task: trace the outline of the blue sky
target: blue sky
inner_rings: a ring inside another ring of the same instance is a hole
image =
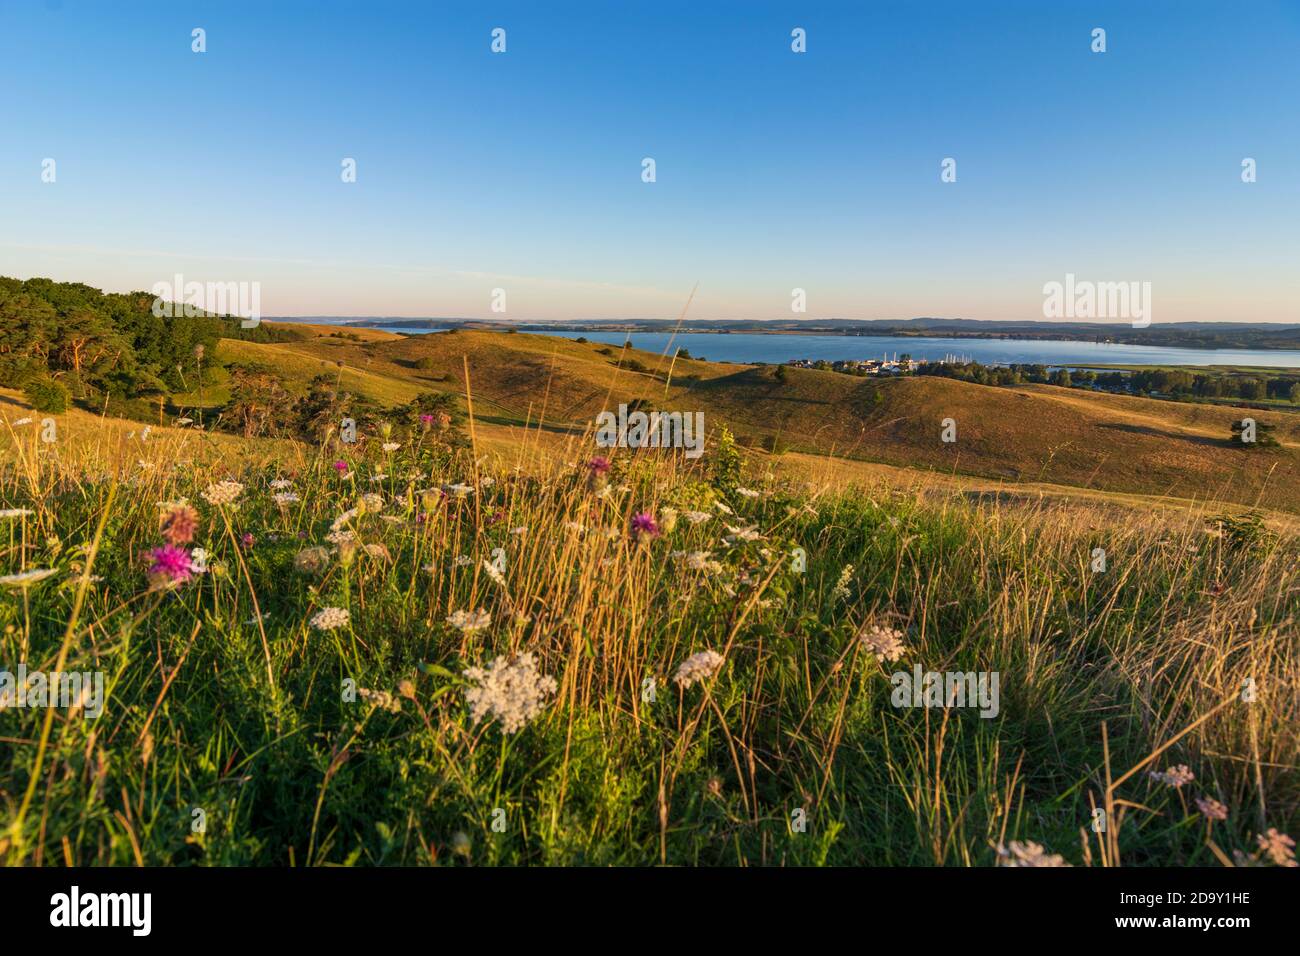
[[[10,0],[0,5],[0,274],[84,281],[110,290],[147,289],[179,272],[188,280],[260,282],[264,314],[491,316],[492,289],[506,289],[507,319],[675,317],[698,281],[693,318],[790,318],[791,289],[806,289],[809,317],[1042,319],[1043,284],[1064,277],[1152,282],[1154,320],[1300,321],[1300,3],[1127,2],[651,3],[122,2]],[[1090,52],[1092,28],[1107,29],[1107,52]],[[1241,183],[1242,158],[1257,160],[1258,182]],[[807,53],[790,51],[792,28],[807,30]],[[340,182],[343,158],[357,160],[357,183]],[[207,30],[207,53],[191,52],[192,28]],[[939,181],[943,158],[957,160],[957,182]],[[641,182],[642,158],[655,158],[657,182]],[[506,29],[506,53],[489,50],[494,27]],[[56,159],[57,182],[41,182],[43,159]]]

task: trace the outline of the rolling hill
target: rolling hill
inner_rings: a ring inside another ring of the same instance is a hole
[[[1036,385],[998,389],[931,376],[877,381],[817,370],[786,368],[783,382],[774,368],[669,358],[642,351],[540,335],[479,330],[406,336],[377,331],[296,325],[304,337],[292,343],[268,344],[222,341],[227,358],[275,366],[292,389],[323,371],[335,371],[349,388],[387,406],[407,401],[422,389],[466,395],[466,368],[477,418],[486,427],[530,424],[556,434],[581,433],[601,410],[636,401],[664,410],[704,412],[708,429],[726,424],[742,442],[756,446],[1012,482],[1038,482],[1125,493],[1227,501],[1300,512],[1296,447],[1300,442],[1300,419],[1287,414],[1237,411],[1223,406],[1176,403]],[[1244,413],[1276,426],[1281,449],[1246,449],[1229,444],[1230,424]],[[957,442],[941,441],[941,422],[950,418],[956,422]]]

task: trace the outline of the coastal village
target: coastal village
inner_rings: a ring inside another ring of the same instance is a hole
[[[896,353],[892,359],[885,355],[881,359],[849,360],[797,359],[784,363],[793,367],[836,371],[851,374],[874,376],[891,376],[914,373],[927,363],[927,359],[915,359],[910,355],[905,353],[900,356]],[[940,360],[936,360],[937,365],[966,361],[967,360],[956,356],[946,356]]]

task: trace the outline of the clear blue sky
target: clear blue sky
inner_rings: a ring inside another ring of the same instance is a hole
[[[1152,282],[1155,320],[1300,320],[1300,2],[1172,2],[650,3],[126,2],[0,2],[0,274],[78,280],[113,290],[148,288],[180,271],[189,280],[260,281],[264,314],[489,316],[492,289],[506,289],[507,318],[675,317],[698,281],[692,318],[790,318],[791,288],[807,289],[808,317],[1042,319],[1042,284],[1065,277]],[[1242,158],[1257,159],[1258,183],[1241,183]],[[358,182],[340,182],[342,158],[357,159]],[[790,51],[792,28],[807,29],[807,54]],[[943,158],[957,159],[957,183],[939,182]],[[1091,29],[1107,29],[1107,53],[1091,53]],[[507,53],[490,52],[492,28],[507,30]],[[207,30],[207,53],[191,53],[192,28]],[[641,182],[642,157],[656,159],[657,183]],[[42,159],[56,159],[57,182],[41,183]]]

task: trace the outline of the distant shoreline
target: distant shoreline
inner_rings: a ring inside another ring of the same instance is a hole
[[[451,328],[515,329],[521,332],[541,334],[621,333],[732,334],[779,336],[833,336],[851,338],[965,339],[970,340],[1043,341],[1187,348],[1191,349],[1300,350],[1300,325],[1263,323],[1168,323],[1137,329],[1127,325],[1020,321],[1013,322],[961,319],[859,320],[810,320],[797,326],[790,321],[762,322],[721,322],[648,320],[549,322],[512,322],[466,318],[426,319],[367,317],[267,317],[268,321],[323,324],[417,332]]]

